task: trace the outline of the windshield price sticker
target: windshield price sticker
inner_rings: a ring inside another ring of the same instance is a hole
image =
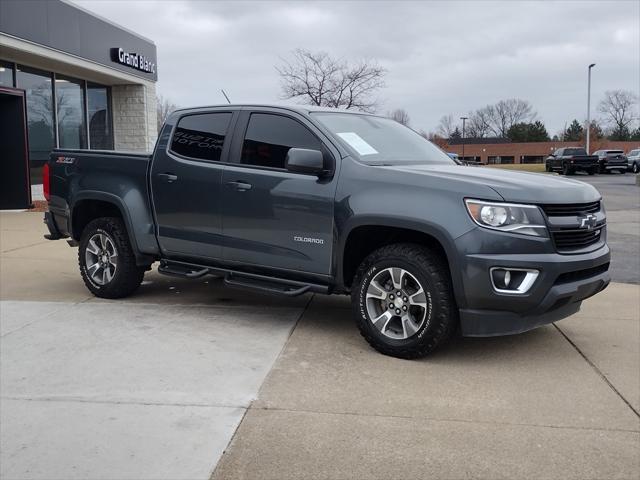
[[[345,132],[341,133],[336,133],[344,140],[361,155],[367,155],[376,154],[380,153],[376,150],[362,138],[354,132]]]

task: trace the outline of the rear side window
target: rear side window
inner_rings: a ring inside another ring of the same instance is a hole
[[[241,160],[242,164],[252,165],[264,167],[284,169],[286,156],[290,148],[302,148],[318,150],[322,150],[322,145],[319,139],[308,129],[297,121],[282,115],[254,113],[250,117],[242,149]]]
[[[220,161],[224,142],[231,119],[233,113],[227,112],[220,112],[218,113],[212,113],[189,115],[181,118],[175,130],[171,144],[171,151],[182,156],[200,160],[215,161]]]

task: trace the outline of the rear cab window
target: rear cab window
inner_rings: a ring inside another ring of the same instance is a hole
[[[191,114],[180,118],[173,134],[169,151],[180,156],[192,159],[217,162],[221,160],[222,151],[232,116],[232,112],[210,112],[199,114]]]

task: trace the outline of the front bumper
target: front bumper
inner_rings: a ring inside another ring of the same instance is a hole
[[[541,253],[522,255],[467,255],[465,269],[465,290],[466,304],[460,311],[460,317],[462,334],[466,336],[494,336],[520,333],[561,319],[576,313],[580,308],[582,300],[590,297],[606,288],[610,281],[608,269],[611,254],[606,244],[594,251],[579,255],[565,255],[554,253]],[[491,267],[505,267],[537,269],[541,272],[530,290],[525,294],[502,294],[495,291],[489,279],[489,271]]]

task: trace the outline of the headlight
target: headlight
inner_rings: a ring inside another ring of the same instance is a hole
[[[476,223],[482,227],[501,231],[541,237],[548,237],[547,228],[543,216],[539,208],[535,205],[515,204],[492,202],[488,202],[480,200],[466,199],[465,201],[467,209],[471,217]]]

